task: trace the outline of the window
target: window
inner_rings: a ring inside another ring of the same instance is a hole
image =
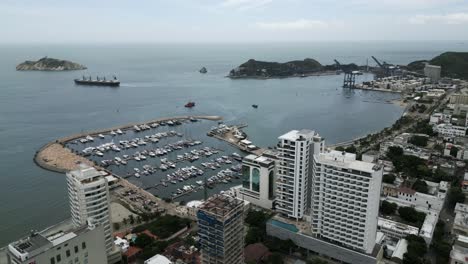
[[[250,167],[248,166],[243,165],[242,167],[243,183],[243,187],[247,189],[250,189]]]
[[[253,168],[252,173],[252,190],[258,192],[259,192],[260,176],[260,172],[258,168]]]
[[[70,257],[71,253],[70,255],[70,250],[66,250],[66,256],[67,258]]]
[[[57,261],[58,264],[61,260],[61,256],[59,253],[56,257]]]
[[[55,258],[52,257],[50,260],[50,262],[51,264],[55,264]]]
[[[78,253],[78,246],[75,246],[74,249],[75,253]]]
[[[86,243],[84,242],[82,242],[82,249],[86,249]]]

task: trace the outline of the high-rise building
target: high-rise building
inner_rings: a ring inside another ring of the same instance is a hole
[[[239,264],[244,263],[243,248],[244,250],[244,218],[243,214],[244,204],[243,200],[220,194],[211,197],[204,202],[199,208],[197,213],[202,259],[202,264]]]
[[[241,197],[247,201],[257,206],[268,209],[272,209],[275,196],[275,159],[251,154],[243,158],[242,165],[243,182],[240,192]]]
[[[95,168],[82,164],[80,168],[77,170],[67,173],[67,180],[69,200],[70,204],[72,221],[75,226],[79,226],[85,223],[88,218],[92,218],[104,228],[106,251],[109,257],[109,263],[113,262],[111,256],[115,253],[112,234],[112,228],[110,220],[110,200],[108,183],[105,177],[109,174],[103,171],[99,171]]]
[[[309,210],[310,206],[310,179],[312,171],[311,167],[313,155],[324,151],[324,139],[316,132],[309,130],[293,130],[279,137],[278,149],[279,153],[277,165],[277,173],[276,206],[277,212],[291,218],[302,219]]]
[[[52,232],[46,231],[39,233],[34,232],[29,236],[9,244],[7,254],[8,264],[49,264],[72,263],[107,263],[104,233],[104,227],[98,224],[94,225],[90,220],[88,223],[79,227],[66,232],[60,231]]]
[[[352,249],[364,252],[369,254],[374,250],[377,228],[380,192],[383,172],[382,166],[373,163],[358,161],[355,154],[336,151],[328,151],[314,156],[312,185],[311,190],[311,217],[312,233],[316,236]]]
[[[439,81],[441,77],[441,66],[426,64],[424,70],[424,75],[432,80],[430,81],[434,83],[435,83]]]

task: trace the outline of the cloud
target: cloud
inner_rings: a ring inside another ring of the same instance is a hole
[[[220,6],[234,8],[241,10],[245,10],[258,8],[269,4],[274,0],[226,0],[220,4],[222,5]]]
[[[434,23],[443,24],[456,25],[461,24],[468,23],[468,13],[451,13],[453,14],[439,15],[417,15],[409,19],[409,23],[419,25]]]
[[[315,29],[319,29],[324,28],[328,26],[328,23],[325,22],[320,20],[315,20],[299,19],[299,20],[280,22],[260,22],[256,24],[257,27],[262,29],[273,30],[298,30]]]

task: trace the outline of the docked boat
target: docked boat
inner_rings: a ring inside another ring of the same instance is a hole
[[[98,75],[96,79],[92,79],[91,77],[85,78],[87,77],[83,76],[82,79],[74,79],[75,84],[80,85],[99,86],[107,86],[116,87],[120,86],[120,82],[114,75],[113,79],[107,81],[105,77],[101,79],[100,79]]]
[[[102,134],[97,135],[102,139],[104,139],[106,137]]]
[[[123,133],[121,129],[117,129],[116,132],[117,134],[122,135]]]

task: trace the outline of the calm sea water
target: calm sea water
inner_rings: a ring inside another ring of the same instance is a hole
[[[385,102],[399,96],[375,92],[345,91],[341,88],[342,76],[334,76],[265,80],[232,80],[223,77],[232,69],[250,58],[274,61],[284,61],[309,57],[317,59],[323,64],[331,64],[335,58],[344,63],[355,62],[363,65],[371,55],[392,63],[407,63],[414,60],[431,58],[446,50],[466,50],[466,45],[445,42],[423,43],[376,43],[320,43],[300,44],[172,45],[96,45],[0,46],[0,185],[3,189],[0,193],[0,246],[20,237],[32,229],[40,229],[69,217],[69,212],[64,175],[50,172],[38,168],[32,161],[34,153],[40,146],[53,139],[78,132],[161,117],[190,114],[222,115],[227,123],[248,123],[247,133],[254,142],[261,146],[275,145],[277,136],[291,129],[306,128],[315,129],[325,137],[329,143],[347,140],[390,125],[402,114],[400,107]],[[85,64],[89,70],[72,72],[15,72],[15,65],[27,59],[37,59],[43,56],[66,59]],[[72,79],[83,75],[117,75],[122,81],[121,88],[88,87],[74,86]],[[188,100],[193,100],[198,104],[192,111],[182,107]],[[203,65],[210,71],[204,75],[197,72]],[[199,132],[187,130],[195,139]],[[259,109],[252,109],[251,104],[259,104]],[[362,79],[368,79],[373,77],[365,74]]]

